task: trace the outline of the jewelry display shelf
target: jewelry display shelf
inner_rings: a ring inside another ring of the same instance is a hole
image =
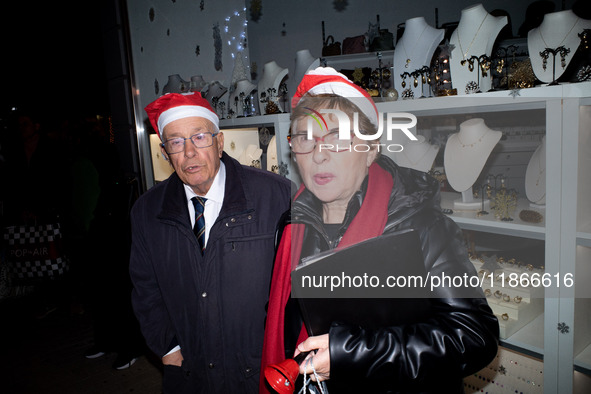
[[[220,131],[235,128],[253,128],[274,127],[278,165],[280,169],[280,173],[286,176],[297,184],[299,184],[299,178],[293,167],[293,163],[290,157],[291,154],[287,138],[289,132],[290,122],[290,113],[275,114],[233,118],[220,120]]]
[[[526,324],[520,329],[505,339],[501,339],[500,343],[503,345],[518,351],[523,351],[532,356],[539,358],[544,358],[545,353],[544,346],[544,332],[545,313],[543,312]]]
[[[384,51],[368,52],[320,57],[321,65],[324,61],[328,67],[332,67],[336,69],[341,69],[351,67],[356,68],[366,66],[377,67],[378,61],[378,55],[381,55],[384,64],[391,63],[393,58],[394,50],[386,50]]]
[[[519,217],[519,212],[524,209],[532,210],[527,199],[519,199],[512,221],[503,221],[495,217],[494,211],[490,208],[488,214],[479,216],[477,210],[460,210],[454,209],[454,201],[462,198],[461,194],[454,192],[442,192],[441,207],[444,209],[452,209],[454,213],[447,215],[453,220],[463,229],[481,231],[492,233],[518,236],[527,238],[545,240],[545,219],[540,223],[530,223],[522,221]],[[545,210],[535,209],[543,215]]]
[[[280,114],[261,115],[257,116],[243,117],[238,117],[227,119],[220,119],[220,128],[233,127],[244,127],[258,125],[271,125],[279,122],[284,123],[286,122],[289,123],[290,115],[289,113],[278,113]]]
[[[561,99],[567,97],[579,97],[583,98],[581,105],[589,105],[591,97],[585,97],[591,95],[591,82],[582,82],[582,83],[558,85],[554,86],[540,86],[524,89],[496,91],[457,96],[433,97],[392,101],[377,100],[376,105],[379,112],[407,112],[415,114],[422,113],[428,116],[481,113],[509,111],[518,111],[530,109],[541,109],[546,108],[546,100]]]
[[[505,263],[492,263],[495,268],[493,273],[483,268],[490,264],[480,259],[472,258],[471,261],[477,272],[478,277],[482,278],[482,289],[493,312],[498,318],[500,330],[500,338],[504,340],[510,337],[533,320],[543,312],[543,301],[544,291],[542,287],[533,286],[528,282],[526,287],[514,285],[509,280],[514,273],[518,278],[524,275],[534,274],[539,275],[544,271],[529,266],[531,269],[513,264]]]
[[[552,372],[543,375],[543,391],[549,393],[575,392],[578,370],[590,375],[591,357],[591,308],[586,305],[591,299],[575,299],[575,291],[579,294],[588,287],[586,283],[591,277],[591,211],[588,207],[591,190],[588,175],[591,170],[591,160],[587,159],[591,146],[591,82],[585,82],[507,91],[496,91],[468,95],[392,101],[375,100],[379,113],[411,113],[417,117],[417,132],[428,137],[433,136],[445,141],[445,133],[456,133],[460,122],[473,117],[482,117],[497,129],[518,131],[522,129],[535,134],[539,128],[549,149],[546,153],[546,178],[551,186],[546,189],[545,206],[530,205],[521,192],[511,221],[501,221],[494,216],[494,210],[488,209],[489,215],[477,216],[477,210],[463,211],[454,209],[454,200],[460,199],[460,193],[442,192],[442,208],[452,209],[453,213],[449,215],[462,229],[543,241],[545,270],[552,277],[574,274],[575,288],[555,288],[545,290],[545,298],[538,299],[543,305],[536,310],[532,320],[515,331],[499,317],[504,334],[500,344],[513,350],[536,357],[546,371]],[[541,223],[522,222],[518,213],[524,209],[536,211],[544,216]],[[488,392],[507,392],[496,389]],[[525,392],[542,391],[533,389]],[[523,152],[532,151],[526,147]],[[499,167],[499,171],[505,173],[503,168]]]

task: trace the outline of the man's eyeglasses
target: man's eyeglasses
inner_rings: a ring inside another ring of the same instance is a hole
[[[205,148],[209,147],[213,145],[213,139],[218,133],[204,132],[206,133],[198,133],[186,138],[179,137],[166,140],[161,145],[166,151],[169,154],[181,153],[184,149],[186,140],[190,139],[196,148]]]
[[[296,154],[306,154],[312,152],[316,147],[319,140],[323,144],[322,148],[333,152],[341,152],[350,150],[352,143],[352,139],[339,139],[339,131],[334,131],[324,135],[323,137],[316,137],[308,138],[307,133],[294,134],[288,137],[288,141],[290,145],[292,152]]]

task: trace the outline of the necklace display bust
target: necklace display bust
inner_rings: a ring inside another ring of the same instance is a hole
[[[491,73],[489,69],[486,77],[482,77],[481,70],[476,61],[471,71],[467,60],[474,56],[480,57],[482,55],[491,56],[492,49],[497,36],[508,21],[506,16],[495,17],[489,14],[480,3],[461,10],[461,18],[458,26],[451,36],[450,43],[454,46],[450,58],[450,67],[452,83],[453,88],[457,88],[458,94],[466,94],[466,85],[472,81],[479,83],[480,91],[489,91],[492,85]]]
[[[308,49],[296,51],[295,65],[293,77],[288,78],[287,82],[288,84],[288,94],[292,98],[297,88],[297,87],[303,78],[306,73],[311,70],[315,69],[320,66],[320,58],[314,58]]]
[[[438,45],[444,37],[444,29],[436,29],[427,24],[423,17],[416,17],[405,21],[405,27],[403,35],[398,41],[396,47],[393,58],[394,82],[394,87],[400,92],[407,88],[413,89],[414,97],[418,97],[422,95],[421,88],[423,86],[419,83],[417,87],[413,87],[413,79],[406,79],[406,87],[402,88],[402,79],[400,75],[404,72],[410,72],[420,69],[424,66],[429,66],[434,53]]]
[[[525,190],[526,196],[530,202],[537,206],[545,204],[546,188],[546,140],[544,136],[541,143],[534,152],[527,166],[525,177]]]
[[[271,88],[275,89],[275,96],[279,95],[279,87],[282,81],[287,75],[289,70],[286,68],[281,68],[275,61],[271,61],[264,65],[263,74],[261,78],[258,83],[258,89],[259,99],[264,92],[268,96],[267,90]],[[266,113],[265,109],[266,103],[258,101],[261,115]],[[283,109],[280,102],[277,103],[277,104],[283,112]]]
[[[243,100],[248,97],[256,90],[257,86],[248,80],[244,79],[237,82],[234,91],[230,95],[229,106],[236,112],[236,116],[240,116],[244,115],[243,102],[240,101],[240,94],[242,93]],[[235,99],[238,98],[238,100]]]
[[[215,81],[210,83],[207,89],[207,92],[205,97],[210,103],[211,104],[214,98],[220,99],[227,91],[229,89],[224,86],[218,81]]]
[[[262,153],[262,149],[255,145],[251,144],[246,147],[239,157],[238,160],[241,164],[249,166],[256,166],[254,162],[259,161],[259,167],[260,165],[260,160]]]
[[[570,10],[566,10],[545,15],[541,25],[529,31],[527,42],[533,71],[537,78],[542,82],[549,83],[553,81],[553,67],[555,72],[554,77],[556,80],[563,74],[566,68],[573,57],[580,43],[578,35],[585,29],[591,29],[591,21],[582,19],[578,17]],[[554,50],[561,46],[571,51],[563,57],[559,53],[554,56],[550,54],[546,61],[546,67],[544,67],[544,62],[540,53],[547,48]]]
[[[417,137],[417,141],[410,141],[404,145],[404,149],[400,152],[396,153],[396,158],[395,162],[400,166],[410,168],[424,172],[428,172],[431,168],[439,150],[438,145],[432,145],[426,140],[424,136],[420,135]]]
[[[451,187],[455,190],[462,193],[462,200],[454,204],[457,209],[465,208],[466,209],[478,208],[481,201],[474,201],[472,194],[472,187],[478,178],[486,162],[492,151],[502,136],[502,132],[489,129],[482,118],[475,118],[466,121],[460,124],[460,128],[458,133],[450,135],[447,141],[444,153],[444,166],[447,180]]]
[[[207,84],[205,80],[203,79],[202,75],[196,75],[191,77],[190,84],[190,91],[194,91],[193,92],[197,91],[201,92],[205,87]]]

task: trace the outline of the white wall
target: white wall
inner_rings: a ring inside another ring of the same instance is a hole
[[[244,0],[204,1],[204,11],[200,10],[200,0],[127,0],[131,39],[132,60],[139,97],[139,104],[142,108],[161,95],[169,75],[178,74],[185,80],[189,80],[191,76],[200,75],[207,81],[219,80],[225,86],[229,86],[234,66],[232,52],[237,52],[235,44],[228,45],[227,41],[241,33],[245,19],[244,10]],[[222,41],[222,70],[216,71],[214,64],[213,25],[219,22]],[[154,8],[154,20],[150,21],[150,8]],[[197,44],[200,48],[200,54],[196,56],[195,51]],[[158,81],[159,89],[157,94],[154,81]],[[228,25],[228,34],[224,30],[224,25]],[[244,53],[248,58],[248,49]],[[147,118],[142,109],[141,114]],[[233,14],[239,12],[239,17]],[[230,22],[225,21],[229,16]],[[247,60],[246,65],[251,61]]]

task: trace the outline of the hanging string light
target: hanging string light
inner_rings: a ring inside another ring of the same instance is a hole
[[[224,19],[223,31],[228,36],[226,39],[226,43],[230,49],[232,59],[235,59],[236,53],[241,52],[247,47],[247,27],[248,23],[246,17],[246,6],[239,11],[235,11]],[[241,28],[239,34],[234,34],[231,30],[231,25],[236,23],[236,20],[241,20]]]

